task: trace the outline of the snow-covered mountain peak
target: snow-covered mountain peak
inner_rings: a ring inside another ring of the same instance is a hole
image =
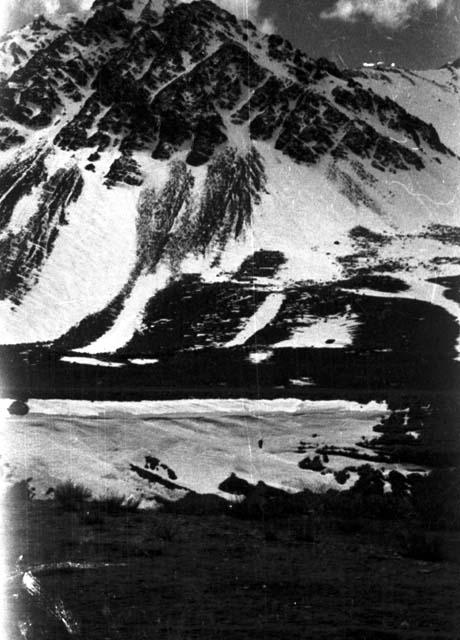
[[[171,349],[246,344],[265,325],[287,322],[286,307],[304,318],[293,344],[302,344],[314,319],[304,287],[371,275],[401,279],[422,298],[420,283],[429,277],[454,274],[459,202],[459,142],[452,123],[459,105],[458,84],[452,67],[423,73],[393,68],[342,71],[326,59],[314,60],[277,34],[267,35],[206,0],[176,5],[161,13],[155,2],[139,0],[96,0],[90,10],[54,24],[45,18],[4,37],[0,45],[0,230],[1,282],[0,322],[4,323],[3,340],[8,343],[44,341],[101,354],[130,345],[134,353],[157,355],[160,337],[175,344]],[[208,301],[218,283],[226,292],[217,323],[209,310],[197,320],[187,338],[167,331],[155,305],[164,303],[175,318],[179,312],[173,296]],[[351,345],[357,314],[349,310],[346,321],[337,316],[326,328],[336,326],[342,346]],[[287,345],[289,333],[271,344]]]

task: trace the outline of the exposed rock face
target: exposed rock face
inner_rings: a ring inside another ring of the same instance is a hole
[[[47,178],[47,175],[44,163],[46,152],[40,149],[35,152],[22,156],[18,156],[16,160],[11,163],[1,170],[0,175],[0,181],[2,194],[0,198],[0,230],[5,229],[9,223],[15,207],[23,196],[27,195],[31,192],[32,188],[38,185]]]
[[[12,147],[21,145],[25,142],[25,138],[19,134],[18,130],[13,127],[0,127],[0,151],[4,151]]]
[[[253,139],[270,139],[276,131],[275,145],[297,161],[315,163],[325,152],[375,154],[377,163],[384,168],[423,166],[420,157],[397,144],[392,145],[364,119],[370,114],[395,131],[407,133],[417,145],[422,141],[441,154],[448,152],[432,127],[411,115],[388,98],[383,98],[364,88],[354,79],[345,80],[343,74],[328,60],[313,61],[278,36],[260,37],[249,23],[238,23],[233,16],[204,0],[175,8],[160,18],[146,5],[134,20],[128,6],[109,1],[95,4],[86,21],[70,20],[66,28],[56,27],[42,18],[29,27],[34,45],[28,49],[28,61],[17,43],[3,44],[2,50],[12,57],[11,74],[2,83],[0,110],[3,120],[38,128],[49,126],[56,117],[63,121],[54,141],[63,148],[75,150],[85,146],[102,150],[114,143],[125,153],[147,148],[157,159],[167,159],[187,142],[191,147],[187,160],[192,165],[204,164],[228,138],[223,116],[226,112],[233,123],[247,122]],[[21,144],[21,132],[5,128],[5,145]],[[278,76],[262,65],[265,57],[279,64],[285,74]],[[329,78],[336,84],[330,95],[322,90],[322,81]],[[355,122],[357,115],[362,119],[361,125]]]
[[[140,186],[143,182],[143,177],[139,166],[134,159],[126,155],[122,155],[113,162],[106,177],[106,186],[112,186],[119,182],[134,186]],[[94,164],[90,166],[94,168]]]
[[[83,185],[83,181],[79,168],[75,166],[69,169],[58,169],[43,185],[36,212],[30,218],[26,225],[16,233],[8,233],[5,238],[0,239],[0,254],[1,258],[0,275],[0,299],[11,295],[17,302],[28,288],[32,287],[38,276],[40,270],[52,250],[61,226],[66,224],[66,214],[68,205],[79,198]],[[21,286],[23,282],[27,282],[27,287]]]

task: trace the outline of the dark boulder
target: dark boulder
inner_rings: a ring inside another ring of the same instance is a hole
[[[319,454],[312,459],[308,456],[298,463],[299,468],[319,472],[324,471],[325,467],[321,461]]]
[[[255,488],[249,482],[243,479],[238,477],[234,472],[228,478],[221,482],[218,488],[226,493],[237,495],[247,495]]]
[[[24,416],[28,414],[29,408],[26,402],[22,400],[16,400],[8,407],[8,411],[11,415],[20,416]]]
[[[408,482],[403,474],[393,469],[388,476],[388,480],[391,486],[391,490],[393,494],[398,497],[402,497],[408,494],[409,490],[409,486]]]
[[[378,495],[383,496],[384,490],[385,480],[381,471],[372,467],[371,465],[364,465],[358,468],[358,479],[352,489],[353,492],[366,496],[373,495]]]
[[[344,469],[334,473],[334,477],[337,483],[341,485],[347,484],[346,483],[350,477],[350,476],[349,472],[345,469]]]

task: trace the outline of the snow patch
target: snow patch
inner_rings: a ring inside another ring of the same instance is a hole
[[[97,177],[85,175],[85,185],[78,201],[69,205],[67,216],[68,224],[60,227],[53,251],[46,261],[35,285],[25,296],[20,306],[13,310],[10,300],[0,301],[0,333],[3,344],[27,343],[49,341],[56,339],[87,316],[104,308],[120,291],[127,281],[135,260],[136,238],[135,220],[136,214],[136,195],[133,189],[106,189]]]
[[[88,346],[76,350],[77,352],[94,354],[103,353],[111,353],[126,345],[133,336],[136,331],[141,329],[143,313],[146,305],[153,295],[158,291],[165,287],[170,277],[170,272],[168,268],[160,265],[154,274],[148,274],[140,276],[136,282],[113,326],[104,335]]]
[[[303,320],[310,323],[295,329],[290,338],[277,343],[272,347],[276,349],[283,348],[332,348],[339,349],[353,345],[353,329],[358,325],[357,316],[344,317],[338,315],[323,318],[307,317]]]
[[[313,380],[311,378],[303,377],[304,378],[297,379],[293,379],[289,380],[291,385],[304,387],[309,386],[314,386],[315,384]]]
[[[248,359],[252,364],[256,364],[256,365],[267,361],[272,357],[273,353],[272,351],[264,351],[262,352],[253,352],[249,354]]]
[[[8,232],[16,233],[20,231],[27,223],[36,211],[38,207],[38,202],[41,189],[38,187],[33,187],[30,194],[24,195],[17,203],[13,211],[8,227]]]
[[[104,367],[115,368],[120,368],[126,365],[124,363],[114,362],[99,360],[95,358],[80,356],[66,356],[61,358],[61,361],[70,363],[75,364],[83,365]]]
[[[247,341],[250,338],[274,320],[278,313],[285,299],[285,295],[280,293],[271,293],[265,300],[256,312],[248,321],[245,327],[230,341],[223,346],[226,348],[230,348],[244,345]]]
[[[255,415],[275,413],[302,414],[319,412],[364,413],[370,413],[374,415],[382,415],[388,411],[388,406],[385,401],[381,402],[373,401],[366,403],[342,400],[300,400],[296,398],[256,399],[241,398],[237,399],[217,399],[189,399],[130,402],[114,401],[96,401],[49,399],[32,399],[28,400],[30,415],[35,414],[62,416],[88,416],[125,415],[151,417],[166,415],[207,415],[211,414],[222,415]],[[0,415],[8,415],[7,410],[13,399],[2,398],[0,402]]]

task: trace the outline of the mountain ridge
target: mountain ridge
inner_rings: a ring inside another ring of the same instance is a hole
[[[54,24],[42,17],[1,40],[0,55],[3,71],[0,82],[0,253],[2,257],[0,315],[4,344],[45,343],[60,349],[96,354],[118,352],[156,356],[162,340],[172,349],[249,347],[253,338],[285,317],[279,341],[268,340],[263,349],[308,347],[351,348],[361,317],[356,309],[356,297],[378,295],[367,287],[356,287],[354,302],[341,292],[347,279],[366,276],[399,280],[409,292],[380,290],[380,296],[433,302],[458,319],[458,310],[428,278],[457,275],[459,145],[451,119],[458,102],[458,76],[454,68],[417,73],[399,69],[340,70],[326,59],[313,60],[279,36],[262,34],[249,21],[241,21],[206,0],[179,5],[160,16],[148,2],[97,0],[89,12]],[[341,303],[333,310],[314,310],[311,290],[334,287]],[[186,296],[201,309],[193,322],[186,321],[177,305]],[[182,326],[168,332],[161,323],[164,307],[184,318]],[[431,104],[438,106],[436,125],[425,120]],[[259,308],[272,295],[276,303]]]

